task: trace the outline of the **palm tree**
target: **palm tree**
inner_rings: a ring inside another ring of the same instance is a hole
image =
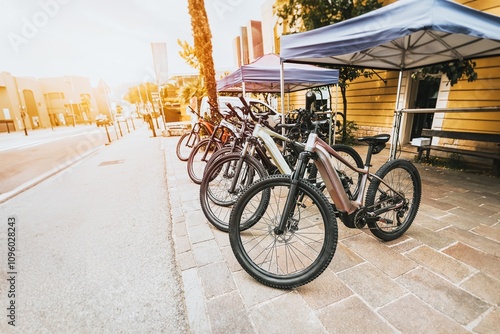
[[[217,93],[215,71],[212,53],[213,53],[212,41],[211,40],[212,36],[205,8],[204,0],[188,0],[188,8],[191,19],[191,23],[194,40],[194,53],[200,64],[200,72],[203,78],[209,100],[212,104],[217,105]]]

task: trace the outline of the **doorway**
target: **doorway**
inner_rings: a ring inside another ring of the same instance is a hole
[[[418,85],[414,107],[416,109],[432,109],[436,107],[440,84],[440,78],[427,78],[418,81]],[[422,129],[426,128],[431,129],[433,120],[434,113],[416,113],[414,115],[411,129],[410,140],[414,138],[421,137]]]
[[[41,127],[40,115],[39,114],[36,102],[33,91],[25,89],[23,92],[24,99],[26,106],[27,115],[31,125],[31,128],[34,129]]]

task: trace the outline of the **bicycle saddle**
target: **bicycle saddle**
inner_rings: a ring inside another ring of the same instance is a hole
[[[388,134],[377,134],[379,135],[364,137],[358,138],[358,141],[362,142],[366,142],[368,145],[373,147],[372,150],[372,154],[376,154],[380,152],[380,151],[386,147],[385,143],[390,139],[390,135]]]

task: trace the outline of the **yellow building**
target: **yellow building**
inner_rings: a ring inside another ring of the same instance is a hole
[[[399,104],[396,108],[396,99],[399,73],[395,71],[375,71],[371,78],[361,77],[350,83],[346,93],[348,110],[346,119],[356,122],[359,128],[357,136],[369,135],[392,132],[395,110],[403,109],[408,112],[403,113],[399,141],[403,144],[409,143],[412,138],[420,137],[423,128],[468,132],[500,134],[500,57],[476,59],[478,79],[474,82],[460,81],[452,87],[445,75],[437,77],[433,80],[422,80],[418,78],[412,78],[412,70],[403,73]],[[485,151],[500,154],[500,146],[494,142],[481,142],[440,138],[439,145],[445,144],[454,147]],[[500,16],[500,2],[481,0],[458,0],[457,2],[475,9]],[[299,92],[289,98],[295,108],[304,106],[304,92]],[[413,113],[408,109],[439,108],[439,113],[431,110],[427,113]],[[275,31],[279,34],[284,28],[275,22]],[[338,110],[343,111],[342,98],[338,98]],[[385,6],[395,1],[384,1]],[[458,108],[460,112],[452,111]]]

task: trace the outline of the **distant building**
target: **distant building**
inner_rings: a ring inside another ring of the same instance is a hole
[[[91,124],[97,115],[101,113],[110,115],[106,97],[106,93],[92,87],[88,78],[76,76],[70,76],[38,79],[26,77],[15,77],[7,72],[1,72],[0,77],[0,132],[5,132],[9,130],[19,131],[25,128],[32,129],[81,124]]]

